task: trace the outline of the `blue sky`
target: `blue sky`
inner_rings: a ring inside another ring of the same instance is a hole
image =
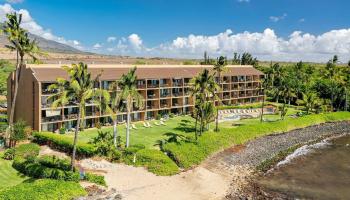
[[[348,9],[350,5],[350,1],[342,0],[233,0],[218,0],[214,1],[196,0],[105,0],[101,1],[91,0],[8,0],[2,1],[2,5],[9,3],[12,9],[18,11],[23,8],[29,16],[27,28],[32,32],[40,34],[49,32],[54,40],[69,44],[83,50],[111,54],[182,57],[200,57],[205,49],[214,56],[221,54],[230,54],[234,51],[242,52],[249,51],[262,59],[277,59],[288,60],[303,59],[324,61],[333,53],[345,54],[343,59],[350,59],[346,56],[350,48],[350,40],[344,40],[344,36],[350,36],[350,13]],[[32,22],[41,27],[41,32],[34,28]],[[334,43],[338,39],[342,40],[343,44]],[[302,46],[306,44],[304,50],[300,50],[300,41]],[[291,41],[292,35],[296,36],[295,41]],[[328,48],[330,40],[334,41]],[[317,37],[328,37],[319,39]],[[109,43],[106,38],[110,38]]]

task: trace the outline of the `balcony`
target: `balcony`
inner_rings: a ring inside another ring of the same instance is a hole
[[[159,80],[147,80],[147,88],[158,88],[159,86]]]
[[[166,98],[171,96],[170,93],[161,93],[160,96],[160,98]]]
[[[169,105],[165,103],[166,104],[162,104],[161,103],[160,108],[169,108]]]
[[[65,114],[63,120],[72,120],[77,119],[78,115],[79,114],[67,114],[66,116]]]
[[[183,96],[183,93],[181,92],[176,92],[178,93],[173,93],[172,96],[174,97],[178,97]]]
[[[156,97],[157,99],[156,94],[148,94],[147,97],[149,99],[156,99]]]
[[[62,117],[60,116],[55,116],[51,117],[42,117],[42,122],[52,122],[61,121],[62,119]]]

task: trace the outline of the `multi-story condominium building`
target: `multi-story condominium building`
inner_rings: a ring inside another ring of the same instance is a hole
[[[136,72],[138,80],[137,85],[139,92],[143,97],[145,102],[143,109],[134,108],[131,117],[132,121],[141,121],[155,118],[158,114],[163,115],[168,113],[181,114],[188,114],[192,112],[194,107],[194,100],[190,93],[190,80],[205,68],[212,69],[214,66],[186,65],[143,65],[138,67]],[[53,93],[48,90],[48,86],[56,81],[57,78],[68,78],[66,73],[58,64],[45,64],[41,65],[28,65],[23,69],[21,78],[20,80],[15,112],[15,119],[22,119],[35,130],[42,131],[55,131],[63,126],[69,129],[74,128],[76,124],[77,108],[74,104],[68,105],[54,109],[51,108],[52,99],[47,99]],[[222,74],[221,87],[222,88],[218,95],[221,99],[223,104],[228,105],[234,105],[261,101],[263,97],[261,90],[261,78],[265,75],[251,66],[227,66],[228,69]],[[93,77],[100,73],[103,73],[95,87],[98,88],[109,89],[109,85],[114,81],[119,79],[122,75],[127,73],[132,66],[130,65],[94,65],[89,65],[89,69]],[[86,127],[94,127],[98,122],[104,124],[111,123],[109,116],[99,111],[96,106],[92,102],[86,105],[86,116],[84,120]],[[10,111],[13,98],[14,82],[14,72],[8,77],[8,114]],[[118,117],[119,121],[126,121],[126,113],[122,110]]]

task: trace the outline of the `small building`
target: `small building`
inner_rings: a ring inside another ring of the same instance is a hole
[[[214,66],[206,65],[142,65],[137,67],[137,85],[139,93],[143,96],[145,103],[145,107],[141,109],[134,108],[131,117],[132,121],[141,121],[156,118],[157,115],[165,115],[170,113],[179,114],[190,114],[194,108],[194,100],[190,94],[190,80],[204,69],[212,69]],[[53,110],[51,107],[52,100],[47,98],[53,94],[48,89],[49,85],[55,82],[57,78],[68,78],[67,73],[57,64],[42,64],[40,65],[28,65],[23,69],[21,79],[20,79],[14,119],[22,119],[35,130],[42,131],[55,131],[63,126],[68,130],[76,127],[77,110],[77,106],[73,104],[58,108]],[[235,105],[262,101],[263,96],[261,89],[261,80],[265,75],[251,66],[239,66],[229,65],[227,70],[222,74],[221,86],[221,90],[218,95],[221,99],[224,105]],[[87,67],[93,77],[100,73],[102,73],[96,88],[108,89],[110,84],[128,72],[135,65],[128,65],[92,64]],[[110,117],[100,112],[92,102],[86,105],[86,116],[84,120],[85,127],[95,127],[96,123],[107,125],[111,123]],[[9,115],[13,98],[14,84],[14,79],[15,73],[10,73],[8,80],[8,91],[7,95],[8,115]],[[118,121],[122,122],[126,120],[126,112],[119,112]]]

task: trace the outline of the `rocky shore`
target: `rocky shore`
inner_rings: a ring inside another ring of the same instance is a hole
[[[254,181],[256,177],[262,175],[254,169],[262,162],[275,156],[280,152],[285,150],[298,144],[302,144],[318,140],[324,138],[340,135],[346,133],[350,133],[350,121],[342,121],[344,122],[328,123],[313,126],[284,133],[265,136],[253,140],[242,146],[234,147],[216,155],[211,160],[218,163],[226,169],[234,173],[231,189],[226,198],[229,199],[290,199],[290,197],[281,194],[265,191]]]

